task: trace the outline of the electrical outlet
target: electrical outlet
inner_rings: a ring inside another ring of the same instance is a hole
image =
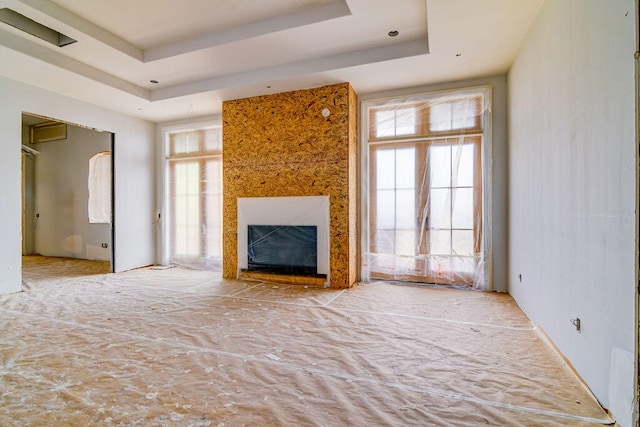
[[[109,246],[109,244],[107,243],[101,243],[101,247],[104,248],[108,248]]]

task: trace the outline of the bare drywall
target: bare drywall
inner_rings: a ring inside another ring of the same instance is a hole
[[[111,150],[111,134],[107,132],[97,132],[89,129],[67,125],[67,139],[37,144],[32,146],[40,152],[35,161],[35,211],[38,216],[35,228],[35,252],[42,255],[104,260],[110,260],[111,228],[110,224],[90,224],[88,214],[88,192],[89,159],[97,153]]]
[[[507,166],[507,85],[506,76],[495,76],[491,77],[400,89],[359,95],[359,101],[442,91],[490,85],[492,101],[491,110],[491,145],[488,152],[492,156],[487,163],[490,167],[490,178],[491,188],[486,190],[490,192],[491,208],[491,222],[485,229],[491,234],[490,267],[490,282],[492,291],[505,292],[507,289]]]
[[[635,318],[636,180],[636,155],[634,54],[636,47],[636,3],[632,0],[605,1],[593,0],[548,0],[541,10],[509,74],[510,137],[509,156],[509,290],[526,314],[544,330],[573,365],[605,407],[609,408],[621,426],[634,426],[636,363],[637,359]],[[570,321],[578,318],[581,331]]]
[[[0,198],[2,205],[0,212],[0,294],[19,291],[21,286],[21,136],[21,117],[23,112],[32,113],[111,132],[115,134],[115,224],[115,269],[121,271],[155,263],[154,209],[155,203],[155,143],[155,126],[151,123],[62,96],[6,78],[0,78],[0,169],[2,178],[0,182]],[[4,54],[0,50],[0,64]]]

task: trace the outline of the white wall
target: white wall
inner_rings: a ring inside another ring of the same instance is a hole
[[[507,87],[506,76],[491,77],[400,89],[383,92],[358,94],[358,101],[425,93],[490,85],[492,89],[492,120],[491,127],[492,139],[490,151],[491,176],[488,178],[491,182],[490,194],[491,204],[491,222],[485,228],[491,236],[491,289],[500,292],[505,292],[507,288],[507,218]]]
[[[155,126],[150,123],[14,81],[0,77],[0,169],[1,173],[0,188],[0,294],[21,290],[21,157],[21,113],[28,112],[115,133],[115,215],[116,253],[114,263],[117,272],[155,263],[154,248],[155,241],[153,229],[155,194]]]
[[[637,404],[633,403],[636,380],[635,254],[636,250],[636,152],[634,54],[636,47],[636,6],[634,0],[546,0],[509,74],[509,291],[526,314],[545,331],[577,370],[602,404],[611,410],[621,426],[632,426]],[[581,318],[582,332],[577,332],[570,319]]]
[[[42,143],[32,146],[40,152],[35,159],[35,211],[39,216],[35,230],[35,253],[47,256],[58,256],[85,259],[93,259],[110,260],[111,224],[90,224],[88,214],[88,192],[89,159],[99,152],[111,151],[111,134],[107,132],[97,132],[89,129],[68,125],[66,139]],[[108,244],[110,248],[102,249],[102,243]]]

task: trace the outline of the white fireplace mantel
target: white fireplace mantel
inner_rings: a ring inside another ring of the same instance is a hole
[[[299,197],[273,197],[237,198],[237,205],[238,227],[237,233],[238,239],[238,270],[246,269],[248,265],[247,247],[248,243],[248,225],[286,225],[317,226],[317,274],[326,274],[328,280],[330,271],[329,258],[329,196],[301,196]]]

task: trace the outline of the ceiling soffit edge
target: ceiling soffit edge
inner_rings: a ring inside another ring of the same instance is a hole
[[[125,92],[143,99],[148,100],[151,92],[147,89],[74,59],[59,54],[53,50],[39,44],[30,41],[22,37],[6,32],[0,30],[0,45],[57,67]]]
[[[151,90],[140,86],[57,52],[30,40],[0,29],[0,45],[76,74],[145,100],[153,102],[244,85],[253,84],[367,64],[426,54],[429,50],[427,37],[388,45],[356,50],[305,60],[291,62],[198,80]],[[38,14],[44,14],[77,31],[123,54],[143,62],[155,61],[199,50],[257,37],[275,32],[312,24],[351,15],[351,11],[345,0],[340,0],[223,30],[144,50],[138,48],[102,28],[67,10],[47,0],[13,0],[29,7]]]
[[[216,31],[182,40],[146,49],[141,49],[104,29],[54,3],[44,0],[16,0],[34,11],[44,14],[124,54],[144,63],[160,60],[196,51],[270,34],[276,32],[313,24],[351,15],[350,9],[345,0],[336,0],[332,2],[256,21],[220,31]]]
[[[353,51],[306,60],[293,62],[205,79],[157,89],[151,91],[151,102],[156,101],[190,95],[198,93],[283,79],[321,72],[391,60],[427,54],[429,53],[428,44],[424,38],[385,46]]]
[[[203,35],[147,49],[144,52],[144,62],[150,62],[209,48],[262,36],[276,32],[313,24],[351,15],[351,12],[345,0],[340,0],[260,20],[223,30],[213,32]]]
[[[104,44],[124,54],[142,62],[144,57],[144,51],[140,49],[121,38],[77,15],[53,3],[46,0],[16,0],[37,13],[44,14],[75,30]],[[32,19],[37,20],[30,16],[27,16]]]

